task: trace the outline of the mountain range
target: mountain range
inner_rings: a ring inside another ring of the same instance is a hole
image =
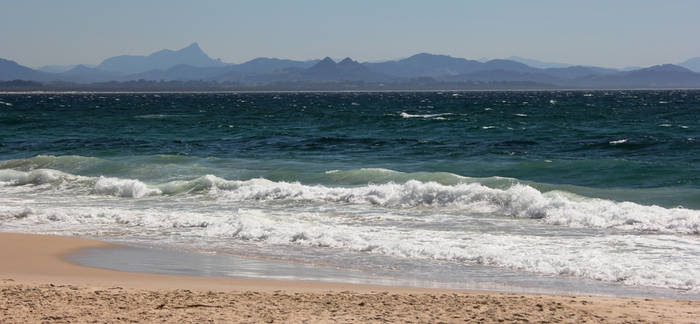
[[[597,88],[700,88],[700,57],[690,59],[677,65],[665,64],[644,68],[616,69],[545,62],[517,57],[489,60],[472,60],[436,54],[420,53],[401,59],[376,62],[359,62],[349,58],[336,61],[328,57],[321,59],[303,61],[261,57],[239,64],[226,63],[208,56],[195,42],[179,50],[161,50],[145,56],[123,55],[107,58],[98,65],[48,66],[34,69],[0,58],[0,81],[22,80],[38,82],[46,84],[61,83],[87,84],[109,82],[123,82],[140,80],[153,81],[202,81],[214,83],[232,83],[246,85],[266,85],[280,83],[327,83],[360,82],[371,84],[396,84],[429,83],[436,84],[526,82],[546,87]]]

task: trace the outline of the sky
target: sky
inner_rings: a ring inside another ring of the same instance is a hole
[[[161,49],[179,49],[196,41],[209,56],[237,64],[260,56],[296,59],[309,59],[327,57],[351,57],[362,62],[401,58],[424,52],[474,59],[516,56],[553,62],[611,67],[644,66],[666,63],[678,63],[700,54],[700,1],[690,0],[542,1],[491,0],[487,1],[390,1],[364,0],[342,1],[274,1],[270,0],[238,1],[122,0],[118,1],[80,0],[0,0],[0,56],[34,68],[44,65],[97,64],[107,57],[124,54],[146,55]]]

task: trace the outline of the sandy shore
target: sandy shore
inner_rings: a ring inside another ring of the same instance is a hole
[[[437,322],[552,322],[585,323],[631,322],[696,323],[700,315],[700,301],[656,299],[607,298],[600,297],[511,294],[478,291],[446,290],[286,281],[191,277],[120,272],[79,266],[65,261],[61,256],[89,247],[115,248],[110,244],[92,240],[52,236],[0,233],[0,323],[65,322],[280,322],[284,323],[347,322],[411,322],[416,323]]]

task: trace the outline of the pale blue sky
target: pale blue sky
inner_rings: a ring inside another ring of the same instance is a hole
[[[616,67],[676,63],[700,55],[700,1],[695,0],[539,1],[364,1],[182,1],[166,0],[76,1],[0,0],[0,56],[33,67],[49,64],[97,63],[110,56],[121,54],[147,54],[163,48],[178,49],[196,41],[212,57],[236,63],[260,56],[300,59],[349,56],[361,61],[406,57],[419,52],[430,52],[474,59],[507,57],[512,55],[549,61]]]

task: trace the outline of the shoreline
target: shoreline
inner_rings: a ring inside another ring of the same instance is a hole
[[[623,285],[583,278],[543,276],[536,274],[502,269],[487,278],[483,268],[459,268],[461,276],[455,277],[457,269],[446,270],[442,267],[430,270],[424,269],[416,273],[397,271],[362,269],[305,261],[282,260],[257,256],[244,256],[218,251],[182,250],[176,247],[147,244],[142,245],[133,242],[107,241],[118,245],[114,248],[106,247],[89,248],[65,256],[66,261],[85,267],[98,268],[123,272],[178,275],[193,277],[235,278],[274,281],[279,280],[297,282],[313,282],[386,287],[395,287],[437,289],[460,291],[478,291],[498,293],[574,296],[620,297],[629,298],[657,298],[687,300],[700,300],[700,294],[684,293],[668,288],[647,287]],[[416,269],[404,264],[401,269],[412,271]],[[421,268],[421,263],[413,265]],[[431,271],[428,277],[426,271]]]
[[[188,90],[137,91],[117,90],[112,91],[106,90],[19,90],[15,91],[9,90],[0,90],[0,95],[9,94],[27,95],[40,94],[262,94],[269,93],[273,94],[284,93],[385,93],[429,93],[446,92],[467,93],[490,92],[581,92],[622,91],[695,91],[700,90],[700,88],[682,88],[677,88],[540,88],[486,89],[431,89],[415,90],[407,89],[385,90],[376,89],[336,90]]]
[[[321,282],[202,277],[125,272],[80,266],[66,260],[65,256],[87,248],[110,248],[118,245],[89,239],[32,234],[0,233],[0,257],[7,262],[0,262],[0,316],[10,322],[98,320],[105,321],[154,320],[197,322],[202,320],[250,322],[317,322],[340,321],[377,322],[385,321],[414,322],[515,321],[618,322],[630,321],[691,323],[700,316],[700,301],[665,299],[522,294],[486,291],[363,285]]]
[[[91,239],[49,235],[0,232],[0,260],[13,260],[13,263],[0,263],[0,279],[12,279],[16,281],[40,284],[58,283],[72,285],[84,285],[107,286],[120,285],[126,288],[211,290],[216,291],[246,290],[267,291],[282,289],[293,289],[297,291],[323,291],[340,289],[361,292],[383,290],[390,287],[367,285],[356,285],[337,283],[327,283],[308,281],[298,281],[192,276],[127,272],[78,265],[67,260],[67,256],[88,248],[118,248],[119,245]],[[427,288],[395,287],[398,292],[427,292],[435,289]]]

